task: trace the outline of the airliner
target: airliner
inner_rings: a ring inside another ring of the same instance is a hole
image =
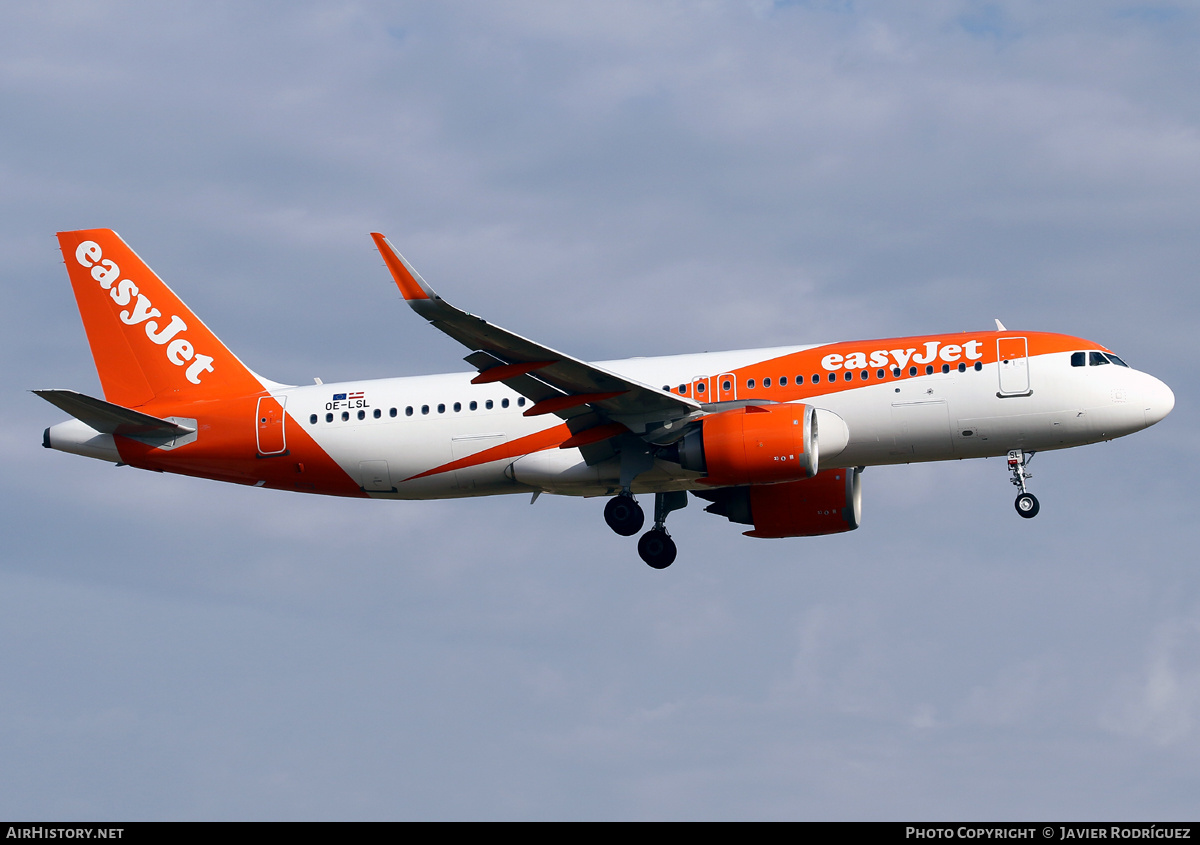
[[[858,529],[862,512],[861,475],[866,466],[1006,456],[1018,515],[1030,519],[1041,507],[1027,487],[1029,462],[1035,453],[1109,440],[1149,427],[1172,411],[1175,396],[1161,380],[1132,368],[1101,344],[1062,334],[1009,330],[997,319],[996,330],[605,361],[588,363],[503,329],[444,301],[382,234],[371,234],[385,264],[411,310],[468,349],[469,372],[297,386],[267,380],[245,366],[114,231],[97,229],[57,233],[102,386],[104,400],[63,388],[33,391],[72,417],[44,430],[46,448],[145,469],[281,490],[350,497],[411,500],[523,493],[607,498],[604,521],[622,537],[640,533],[647,519],[637,496],[653,497],[653,526],[638,539],[639,556],[657,570],[671,565],[678,551],[666,528],[667,516],[696,498],[754,538],[786,538],[831,534]]]

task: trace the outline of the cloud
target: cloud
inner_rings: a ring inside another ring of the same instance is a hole
[[[1142,665],[1136,673],[1123,678],[1111,693],[1100,721],[1103,727],[1116,733],[1150,741],[1159,746],[1180,748],[1193,746],[1200,721],[1200,617],[1193,613],[1166,619],[1155,627]]]

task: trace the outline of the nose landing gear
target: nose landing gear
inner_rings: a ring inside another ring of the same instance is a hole
[[[1027,454],[1022,450],[1011,450],[1008,454],[1008,465],[1012,474],[1011,483],[1018,488],[1019,492],[1014,504],[1017,513],[1024,518],[1031,518],[1037,515],[1040,509],[1040,505],[1036,497],[1026,490],[1026,480],[1033,477],[1026,470],[1026,466],[1032,459],[1035,453],[1031,452]]]

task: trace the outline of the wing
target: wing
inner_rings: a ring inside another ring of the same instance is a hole
[[[473,351],[464,359],[480,372],[471,382],[477,384],[500,382],[534,402],[524,413],[529,416],[552,413],[566,420],[575,436],[570,444],[580,446],[604,440],[628,430],[640,436],[667,428],[677,430],[676,421],[703,414],[699,403],[584,362],[520,336],[455,307],[440,298],[381,233],[371,234],[405,300],[413,310],[441,331]]]

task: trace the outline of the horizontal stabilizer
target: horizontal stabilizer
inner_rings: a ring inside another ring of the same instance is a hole
[[[195,429],[117,405],[70,390],[51,389],[31,391],[100,433],[134,437],[174,437],[192,433]]]

